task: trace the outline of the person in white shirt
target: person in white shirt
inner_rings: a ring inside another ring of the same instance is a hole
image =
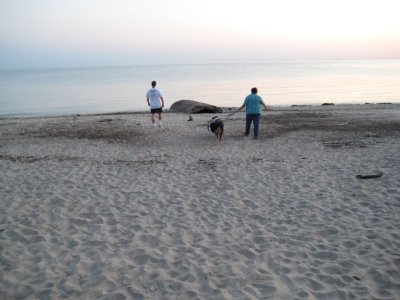
[[[159,89],[156,88],[156,81],[152,81],[151,86],[152,84],[152,88],[148,90],[147,94],[146,94],[148,106],[150,106],[152,123],[154,127],[158,126],[162,126],[162,113],[164,105],[164,100],[162,95]],[[159,122],[157,126],[155,119],[155,116],[156,112],[158,114],[158,118]]]

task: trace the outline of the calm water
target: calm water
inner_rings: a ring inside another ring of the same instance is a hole
[[[19,116],[32,115],[50,115],[80,113],[93,113],[123,111],[139,111],[148,110],[145,95],[152,79],[157,81],[166,101],[167,108],[175,101],[183,99],[197,100],[219,106],[240,106],[244,98],[253,86],[258,87],[260,96],[270,105],[319,104],[326,102],[339,103],[359,103],[400,102],[400,60],[359,60],[357,61],[274,61],[258,63],[237,64],[170,65],[64,69],[17,71],[0,71],[0,116],[15,115]]]

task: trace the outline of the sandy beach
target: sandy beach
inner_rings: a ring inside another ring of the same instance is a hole
[[[354,105],[275,107],[263,112],[259,140],[243,136],[246,113],[240,112],[225,121],[225,138],[219,142],[206,127],[213,114],[192,115],[193,121],[189,122],[187,114],[165,113],[163,128],[152,128],[149,113],[130,113],[18,119],[0,119],[0,299],[335,299],[400,299],[400,104],[367,104]],[[380,178],[360,179],[356,175],[372,175],[382,173]]]

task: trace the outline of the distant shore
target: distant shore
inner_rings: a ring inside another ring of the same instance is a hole
[[[151,299],[362,299],[370,298],[396,299],[400,292],[399,277],[400,125],[400,104],[330,105],[283,107],[271,107],[262,113],[259,141],[243,136],[246,113],[240,112],[225,121],[224,139],[219,142],[207,128],[210,118],[219,114],[196,114],[192,115],[166,112],[161,128],[151,127],[149,112],[134,112],[25,118],[0,118],[0,218],[1,256],[0,297],[6,299],[18,298]],[[356,175],[371,175],[382,174],[379,178],[361,179]],[[226,107],[220,117],[236,109]]]

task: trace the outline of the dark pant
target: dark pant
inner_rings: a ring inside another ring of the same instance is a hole
[[[254,131],[254,138],[258,138],[259,128],[259,126],[260,114],[247,114],[246,117],[246,130],[245,134],[248,135],[249,135],[251,124],[253,121]]]

